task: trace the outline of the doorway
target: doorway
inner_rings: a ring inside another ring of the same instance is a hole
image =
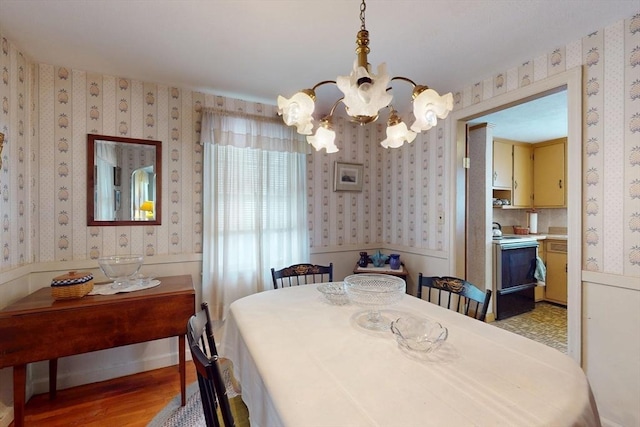
[[[567,165],[567,251],[568,267],[567,274],[568,296],[568,331],[567,338],[568,354],[579,363],[581,354],[581,255],[582,242],[581,235],[581,159],[582,155],[581,142],[581,98],[582,76],[581,66],[552,76],[546,79],[461,109],[452,114],[451,136],[456,143],[451,149],[451,182],[453,186],[450,202],[455,215],[450,225],[452,251],[450,261],[450,269],[462,278],[465,274],[466,262],[466,187],[465,182],[466,176],[464,164],[467,124],[479,117],[536,99],[546,95],[567,88],[567,116],[568,120],[567,147],[568,158]],[[487,241],[491,240],[490,227],[486,227]]]

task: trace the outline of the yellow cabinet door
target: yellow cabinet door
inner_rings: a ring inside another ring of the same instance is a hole
[[[533,207],[566,207],[565,158],[565,141],[561,142],[534,147],[533,152]]]
[[[515,207],[532,207],[532,168],[533,166],[531,156],[532,151],[530,146],[518,145],[513,145],[513,182],[512,205]]]
[[[494,140],[493,145],[493,188],[510,189],[512,188],[512,166],[513,168],[512,160],[512,144]]]
[[[566,242],[557,242],[547,241],[545,245],[546,247],[545,255],[546,261],[546,278],[545,299],[549,301],[566,305],[567,303],[567,263]]]

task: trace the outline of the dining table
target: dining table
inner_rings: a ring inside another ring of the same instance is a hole
[[[380,313],[388,319],[415,318],[438,323],[447,328],[448,338],[434,352],[411,354],[401,347],[390,330],[371,330],[363,328],[355,321],[366,308],[352,303],[333,305],[317,290],[319,283],[294,287],[264,291],[240,299],[232,303],[225,321],[220,344],[220,354],[232,361],[234,373],[242,387],[242,398],[248,407],[251,425],[256,427],[369,426],[600,426],[601,422],[588,379],[579,365],[564,353],[543,344],[406,294],[399,301],[382,309]]]

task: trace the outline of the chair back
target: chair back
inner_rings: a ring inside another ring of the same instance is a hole
[[[482,291],[474,285],[466,280],[448,276],[438,277],[428,277],[419,272],[416,296],[422,299],[423,292],[423,288],[426,288],[426,300],[437,304],[482,321],[485,320],[491,295],[491,290]]]
[[[308,264],[295,264],[277,271],[271,267],[271,272],[273,281],[274,289],[285,287],[296,286],[306,284],[328,282],[333,281],[333,263],[327,266]]]
[[[212,330],[210,317],[207,302],[201,304],[202,310],[198,312],[189,319],[187,326],[187,338],[193,361],[196,368],[201,399],[207,427],[234,427],[235,425],[219,363],[219,359]],[[218,407],[223,421],[221,425],[217,412]]]

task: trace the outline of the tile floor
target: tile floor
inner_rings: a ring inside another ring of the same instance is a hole
[[[502,328],[542,343],[557,349],[566,354],[567,352],[567,318],[566,307],[542,301],[537,303],[534,310],[502,320],[491,322],[492,325]]]

